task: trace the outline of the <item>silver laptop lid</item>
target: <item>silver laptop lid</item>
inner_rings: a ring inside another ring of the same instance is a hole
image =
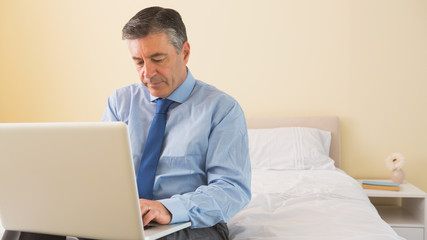
[[[109,123],[97,122],[95,123],[30,123],[0,124],[0,216],[4,229],[101,239],[143,239],[144,235],[136,187],[134,171],[130,148],[127,128],[124,123],[115,122]]]

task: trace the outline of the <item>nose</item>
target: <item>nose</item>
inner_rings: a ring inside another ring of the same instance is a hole
[[[156,75],[156,69],[155,65],[151,64],[148,60],[147,62],[145,62],[142,73],[142,77],[147,78],[145,79],[149,79]]]

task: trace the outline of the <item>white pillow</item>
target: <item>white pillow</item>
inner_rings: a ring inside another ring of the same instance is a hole
[[[320,129],[300,127],[286,127],[284,128],[262,129],[248,129],[249,145],[252,168],[257,169],[286,170],[335,169],[334,162],[329,156],[329,152],[331,140],[331,133]]]

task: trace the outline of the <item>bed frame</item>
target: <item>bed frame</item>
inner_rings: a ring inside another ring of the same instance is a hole
[[[263,128],[291,127],[306,127],[317,128],[323,130],[331,131],[332,137],[330,151],[329,156],[335,161],[335,165],[338,169],[340,166],[341,157],[340,144],[340,136],[339,121],[338,117],[334,116],[321,116],[319,117],[297,117],[275,118],[247,118],[247,124],[248,128],[256,129]]]

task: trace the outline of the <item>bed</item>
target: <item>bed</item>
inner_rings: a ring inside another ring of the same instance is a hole
[[[344,239],[377,240],[402,239],[382,220],[356,180],[352,178],[340,169],[340,142],[339,121],[337,117],[304,117],[300,118],[268,119],[248,119],[249,139],[252,167],[252,201],[228,223],[231,239],[237,240],[244,239],[250,240],[261,239],[273,240],[278,239],[305,240],[340,240]],[[0,224],[0,237],[3,230]]]
[[[340,169],[340,144],[339,121],[338,117],[302,117],[298,118],[268,119],[248,119],[248,130],[252,169],[252,201],[228,223],[231,239],[290,239],[294,240],[311,239],[339,240],[346,239],[376,240],[395,239],[401,239],[387,223],[383,221],[357,181]]]

